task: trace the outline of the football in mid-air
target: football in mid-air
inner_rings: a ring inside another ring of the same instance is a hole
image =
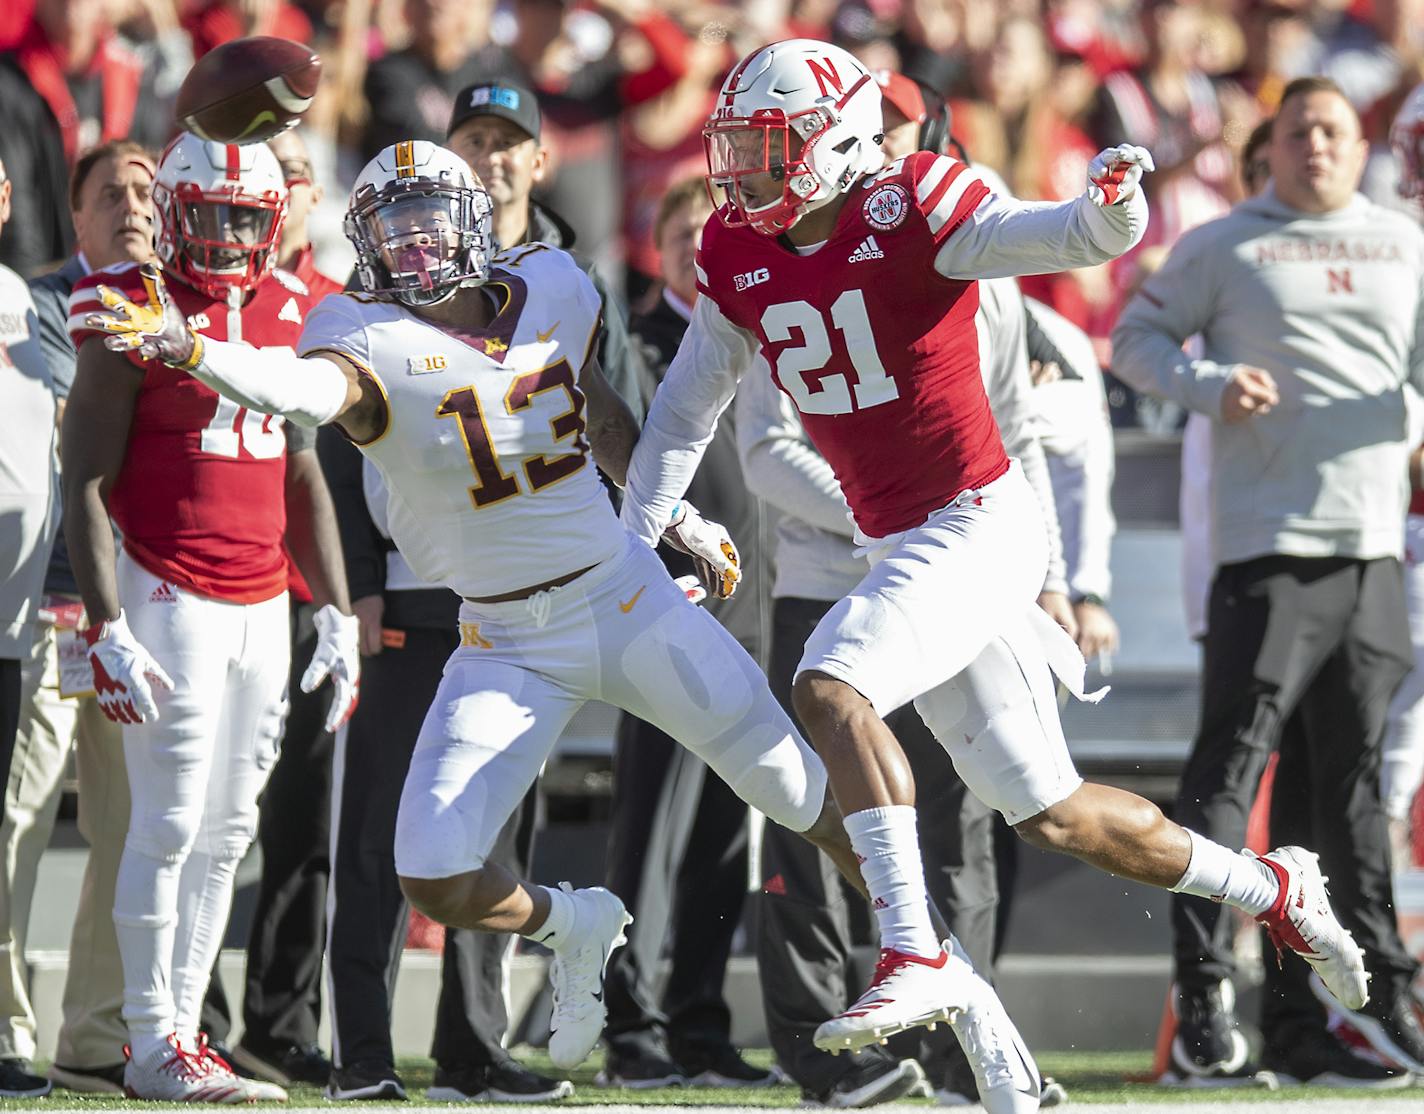
[[[180,127],[205,139],[234,144],[254,143],[267,140],[297,124],[311,105],[318,86],[321,67],[320,57],[306,45],[277,37],[255,36],[228,41],[207,53],[191,68],[177,95],[174,112]]]

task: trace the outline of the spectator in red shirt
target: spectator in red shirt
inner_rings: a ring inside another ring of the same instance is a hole
[[[191,36],[194,58],[199,58],[215,47],[231,40],[254,35],[274,36],[304,43],[312,41],[313,29],[306,15],[286,0],[209,0],[184,16],[181,23]]]

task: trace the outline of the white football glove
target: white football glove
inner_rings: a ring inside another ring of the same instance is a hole
[[[169,691],[174,689],[174,682],[133,635],[121,610],[119,617],[84,629],[81,633],[88,647],[88,656],[93,672],[96,697],[103,714],[113,722],[133,724],[157,721],[159,714],[151,683]]]
[[[147,295],[146,304],[139,305],[104,284],[95,288],[98,298],[108,312],[88,314],[84,323],[105,333],[104,344],[112,350],[120,352],[137,350],[145,359],[155,359],[184,370],[191,370],[203,360],[203,342],[168,294],[159,264],[151,261],[141,265],[140,273]]]
[[[701,580],[716,598],[723,599],[732,597],[741,578],[739,554],[726,529],[720,524],[704,519],[694,506],[684,500],[675,507],[672,520],[664,530],[663,537],[675,548],[691,556]]]
[[[1137,191],[1143,173],[1153,171],[1155,167],[1151,154],[1145,148],[1128,144],[1121,144],[1102,151],[1092,160],[1087,169],[1087,193],[1091,200],[1100,207],[1115,205],[1128,199]]]
[[[325,730],[333,732],[351,717],[359,698],[359,625],[355,616],[342,613],[334,605],[328,604],[319,609],[313,618],[318,637],[318,644],[299,684],[303,692],[311,693],[329,676],[335,690],[325,723]]]

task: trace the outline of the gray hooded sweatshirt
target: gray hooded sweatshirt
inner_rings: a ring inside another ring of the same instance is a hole
[[[1218,565],[1271,554],[1368,559],[1401,555],[1408,486],[1404,382],[1424,385],[1424,230],[1408,218],[1357,195],[1344,209],[1313,215],[1286,207],[1270,188],[1227,214],[1182,236],[1163,267],[1125,308],[1113,333],[1113,372],[1136,389],[1180,403],[1213,419],[1214,559]],[[1280,402],[1270,413],[1228,425],[1219,419],[1225,384],[1240,364],[1270,371],[1279,388]],[[1195,333],[1201,335],[1201,358],[1191,359],[1181,347]]]

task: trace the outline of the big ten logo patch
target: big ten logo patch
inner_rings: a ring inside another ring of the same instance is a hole
[[[448,365],[447,355],[438,353],[436,354],[416,355],[408,358],[408,373],[414,375],[440,372],[447,369]]]
[[[868,196],[863,204],[863,217],[870,226],[880,231],[888,231],[896,228],[904,222],[909,210],[908,192],[897,183],[887,183],[878,187]]]
[[[770,277],[768,268],[759,268],[752,271],[736,275],[733,280],[736,291],[743,291],[753,286],[767,282]]]

